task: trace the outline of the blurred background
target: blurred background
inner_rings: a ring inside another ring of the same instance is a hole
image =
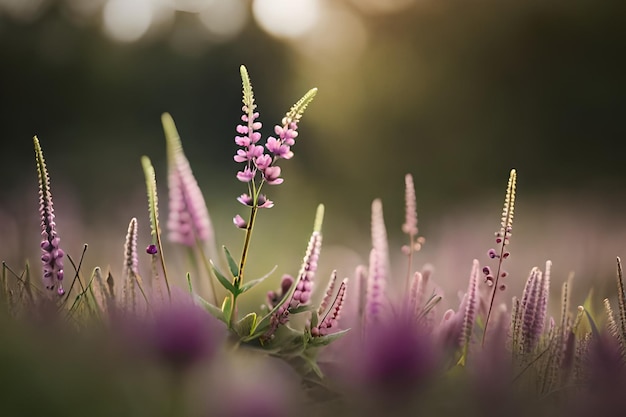
[[[78,259],[84,241],[91,245],[84,262],[88,270],[98,265],[120,271],[123,240],[129,218],[138,216],[144,244],[149,238],[143,176],[139,160],[144,153],[152,158],[161,190],[162,221],[167,213],[165,150],[159,115],[166,110],[174,116],[188,157],[204,193],[220,243],[238,253],[243,235],[231,225],[232,216],[245,210],[234,200],[245,188],[235,178],[234,137],[241,106],[239,65],[248,66],[266,136],[292,104],[312,86],[320,91],[302,120],[294,158],[282,164],[285,184],[266,190],[277,206],[261,213],[253,243],[251,268],[261,274],[278,262],[280,272],[297,272],[318,202],[326,204],[325,243],[320,268],[350,277],[356,264],[367,260],[369,244],[369,210],[372,199],[382,198],[397,272],[405,273],[401,255],[405,173],[414,174],[421,233],[428,241],[415,262],[435,265],[435,279],[451,293],[465,287],[473,257],[485,263],[498,225],[509,169],[518,169],[518,200],[508,269],[521,277],[514,286],[519,289],[531,267],[553,259],[553,280],[560,285],[572,270],[602,293],[611,294],[615,255],[626,255],[626,223],[623,218],[626,177],[623,160],[626,100],[626,4],[619,0],[526,0],[510,2],[491,0],[0,0],[0,256],[20,265],[28,254],[37,257],[39,239],[35,167],[31,136],[39,135],[50,171],[60,233],[68,252]],[[580,303],[590,285],[578,285]]]

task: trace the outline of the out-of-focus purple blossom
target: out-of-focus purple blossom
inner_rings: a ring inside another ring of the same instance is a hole
[[[542,285],[542,273],[536,266],[531,272],[525,287],[523,297],[520,305],[521,311],[521,345],[522,353],[531,351],[538,340],[535,339],[537,335],[535,327],[536,326],[537,304]]]
[[[389,260],[387,234],[383,214],[382,203],[379,199],[375,199],[372,204],[371,213],[371,236],[373,248],[370,253],[369,264],[368,283],[366,293],[366,302],[364,314],[364,324],[367,328],[370,324],[375,324],[382,313],[386,282],[388,277],[389,265]]]
[[[409,316],[403,315],[398,317],[389,317],[382,321],[376,328],[365,335],[360,353],[353,352],[356,361],[352,366],[358,368],[353,372],[356,380],[352,382],[360,387],[360,394],[366,396],[372,401],[395,402],[399,400],[399,404],[406,404],[429,380],[438,366],[439,358],[432,343],[433,339],[428,335],[426,331]]]
[[[62,284],[64,276],[63,262],[64,252],[60,247],[60,238],[57,234],[52,196],[50,189],[50,181],[42,151],[37,137],[33,137],[37,165],[39,185],[39,209],[41,221],[42,239],[40,246],[42,252],[41,259],[43,267],[43,282],[46,289],[52,291],[56,290],[56,293],[61,296],[65,294]]]
[[[207,389],[206,417],[289,417],[303,414],[302,408],[296,408],[296,404],[302,404],[300,396],[295,387],[299,386],[301,382],[298,376],[283,363],[276,359],[254,357],[244,353],[220,363],[213,375],[213,379]]]
[[[162,122],[165,133],[167,145],[168,166],[169,216],[168,223],[169,240],[190,247],[195,246],[197,242],[208,242],[213,245],[214,233],[212,223],[210,219],[205,200],[191,169],[189,162],[184,152],[180,138],[173,119],[168,113],[163,113]]]
[[[405,179],[405,221],[401,228],[403,232],[411,236],[416,236],[418,232],[417,223],[416,196],[412,174],[406,174]]]
[[[464,312],[460,343],[462,347],[467,346],[470,342],[478,307],[478,279],[480,266],[478,260],[474,259],[467,292],[467,300]]]
[[[610,335],[604,332],[595,337],[590,343],[583,366],[583,371],[588,378],[585,382],[587,389],[578,391],[568,403],[570,408],[568,412],[561,414],[576,417],[586,417],[592,415],[603,416],[622,416],[626,407],[626,397],[623,392],[626,385],[626,369],[618,341]]]
[[[225,329],[220,322],[201,308],[191,303],[178,302],[158,307],[154,312],[153,320],[150,324],[151,335],[154,351],[161,360],[176,368],[185,369],[202,359],[209,359],[214,355],[223,341],[226,334]]]
[[[129,223],[125,242],[124,247],[124,266],[123,264],[124,275],[133,274],[138,276],[138,266],[137,243],[137,219],[133,217]]]
[[[137,239],[137,231],[138,227],[136,218],[132,218],[129,223],[126,237],[124,247],[123,284],[123,289],[124,307],[136,311],[137,303],[137,288],[141,283],[138,268]]]

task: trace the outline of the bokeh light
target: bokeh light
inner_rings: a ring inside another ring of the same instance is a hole
[[[301,37],[292,41],[292,47],[308,58],[310,62],[323,67],[327,70],[338,70],[355,63],[367,47],[368,39],[367,31],[361,19],[341,4],[331,4],[327,5],[320,10],[320,17],[313,28]]]
[[[242,0],[214,0],[210,2],[210,7],[206,8],[199,13],[200,20],[210,33],[222,39],[227,39],[236,36],[244,27],[248,19],[247,7]]]
[[[320,3],[316,0],[302,0],[298,1],[286,0],[254,0],[253,5],[253,14],[258,24],[267,32],[276,37],[293,38],[298,37],[306,33],[314,27],[318,20],[320,12]]]
[[[149,0],[109,0],[103,10],[103,24],[105,30],[113,39],[124,42],[132,42],[141,38],[148,30],[152,22],[153,8],[153,3]]]

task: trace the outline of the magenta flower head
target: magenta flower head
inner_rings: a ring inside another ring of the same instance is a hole
[[[39,186],[39,199],[42,233],[42,239],[41,246],[42,254],[41,258],[43,266],[43,282],[46,289],[50,291],[55,291],[60,296],[65,293],[62,284],[64,275],[63,264],[64,251],[59,247],[60,239],[57,234],[52,197],[50,190],[50,182],[42,150],[36,136],[33,138],[38,172]]]
[[[169,196],[169,210],[168,227],[170,240],[189,247],[195,246],[197,242],[212,242],[214,238],[214,232],[204,198],[191,169],[190,165],[184,153],[181,141],[172,117],[167,112],[161,116],[167,143],[168,165],[169,176],[168,180]]]

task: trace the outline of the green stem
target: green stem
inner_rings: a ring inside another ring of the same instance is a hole
[[[251,237],[258,207],[255,200],[255,203],[252,207],[251,212],[250,219],[246,228],[246,232],[241,258],[239,269],[239,273],[237,277],[235,277],[234,284],[236,288],[239,288],[242,282],[243,282],[244,270],[250,245]],[[235,300],[233,298],[233,303]],[[234,303],[233,308],[235,307]]]
[[[235,320],[236,310],[236,303],[238,295],[239,294],[231,294],[232,301],[231,306],[231,310],[229,319],[228,328],[231,329],[233,328],[233,324]]]

